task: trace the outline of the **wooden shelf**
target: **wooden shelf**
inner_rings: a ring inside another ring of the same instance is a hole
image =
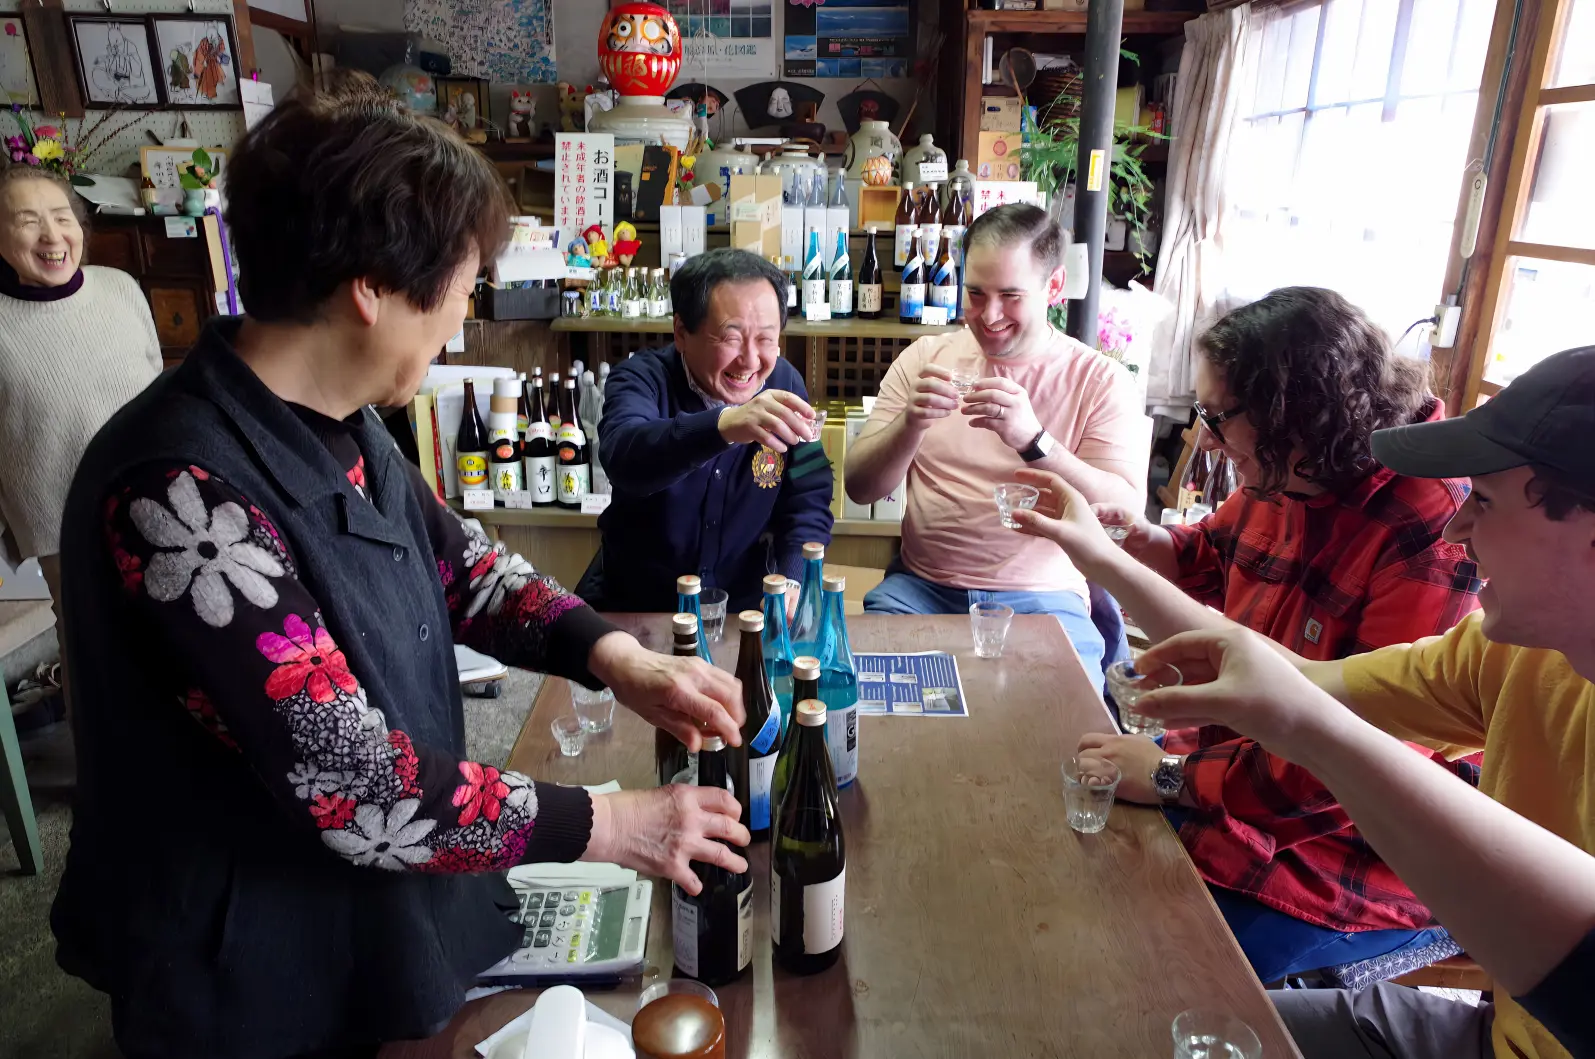
[[[803,337],[820,338],[836,336],[847,336],[881,338],[914,338],[952,333],[962,329],[962,324],[935,326],[906,325],[896,321],[852,319],[810,323],[800,318],[790,319],[783,333],[787,337]],[[662,319],[621,320],[613,318],[578,318],[562,317],[551,321],[551,330],[557,332],[669,334],[673,332],[673,321]]]
[[[1065,34],[1082,35],[1087,31],[1087,16],[1086,12],[1048,10],[1032,11],[972,10],[967,13],[970,31],[984,33]],[[1182,31],[1185,23],[1199,16],[1200,12],[1156,12],[1137,11],[1123,13],[1122,34],[1170,34]]]
[[[451,508],[468,518],[476,518],[485,525],[516,526],[555,529],[585,529],[596,528],[598,516],[559,508],[514,509],[496,508],[490,511],[465,511],[457,499],[448,501]],[[847,519],[835,519],[832,537],[872,537],[899,538],[902,534],[900,521]]]

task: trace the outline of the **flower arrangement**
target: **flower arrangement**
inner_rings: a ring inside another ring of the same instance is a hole
[[[1098,350],[1113,359],[1123,362],[1135,338],[1133,323],[1118,307],[1107,307],[1098,314]]]
[[[118,134],[146,117],[147,113],[141,113],[106,131],[107,124],[118,111],[115,107],[102,112],[85,131],[85,119],[78,122],[78,135],[75,143],[64,114],[59,115],[60,125],[36,122],[20,104],[11,104],[10,113],[20,133],[5,138],[4,144],[9,163],[34,166],[59,174],[78,186],[91,183],[84,175],[92,158]]]

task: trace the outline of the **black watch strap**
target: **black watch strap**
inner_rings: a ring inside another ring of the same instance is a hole
[[[1046,457],[1048,450],[1042,446],[1042,439],[1048,437],[1047,431],[1043,428],[1025,449],[1019,453],[1022,459],[1028,463],[1033,463]]]

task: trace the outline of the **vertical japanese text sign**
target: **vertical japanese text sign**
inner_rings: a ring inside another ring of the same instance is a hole
[[[614,140],[613,134],[559,133],[556,137],[556,160],[555,223],[569,242],[593,224],[603,225],[607,237],[613,238]]]

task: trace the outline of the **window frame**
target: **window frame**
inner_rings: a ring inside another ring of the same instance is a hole
[[[1463,401],[1451,410],[1457,414],[1500,392],[1501,386],[1484,378],[1497,331],[1504,317],[1509,286],[1507,265],[1515,257],[1528,257],[1595,266],[1595,249],[1529,242],[1516,239],[1530,200],[1545,122],[1545,108],[1561,104],[1595,102],[1595,83],[1550,88],[1545,86],[1551,71],[1551,58],[1560,52],[1574,0],[1524,0],[1522,27],[1527,27],[1531,7],[1533,43],[1514,114],[1514,85],[1507,85],[1501,132],[1510,138],[1509,144],[1498,141],[1497,151],[1511,147],[1504,166],[1492,166],[1491,183],[1504,178],[1504,189],[1496,202],[1487,201],[1480,220],[1480,252],[1485,254],[1483,288],[1472,295],[1479,303],[1470,328],[1466,328],[1470,291],[1463,290],[1465,336],[1460,334],[1455,354],[1465,358],[1466,374],[1462,378],[1454,369],[1451,374],[1453,393],[1460,382]],[[1498,0],[1497,29],[1511,20],[1514,0]],[[1486,102],[1481,94],[1481,119],[1494,110],[1495,99]],[[1485,226],[1492,228],[1493,238],[1484,246]],[[1458,215],[1466,210],[1466,190]],[[1504,51],[1506,34],[1497,31]]]

